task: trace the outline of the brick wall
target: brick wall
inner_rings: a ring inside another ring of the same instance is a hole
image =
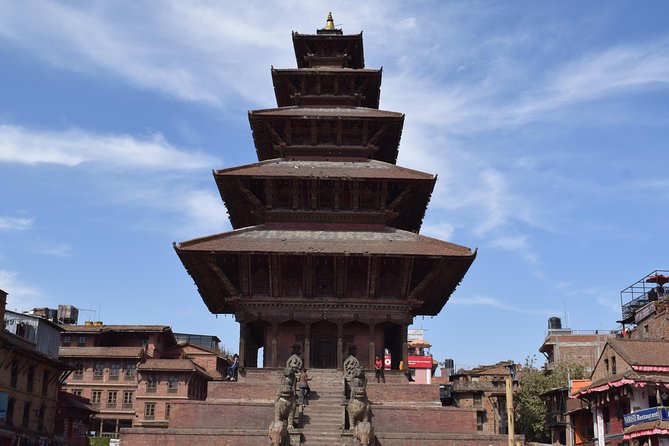
[[[372,405],[374,431],[387,433],[396,432],[447,433],[451,434],[456,433],[461,434],[466,433],[477,434],[476,419],[476,410],[447,407],[426,407],[386,406]]]

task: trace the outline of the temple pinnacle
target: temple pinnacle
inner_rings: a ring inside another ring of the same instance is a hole
[[[335,30],[335,27],[332,15],[331,11],[330,13],[329,11],[325,27],[324,28],[325,30],[329,30],[330,31]]]

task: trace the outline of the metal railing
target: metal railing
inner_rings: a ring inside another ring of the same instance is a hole
[[[634,316],[635,312],[650,302],[662,297],[657,292],[658,284],[646,282],[646,279],[652,276],[661,275],[669,276],[669,270],[654,270],[620,292],[622,313],[622,320],[628,320]],[[669,292],[664,292],[664,298],[669,297]]]

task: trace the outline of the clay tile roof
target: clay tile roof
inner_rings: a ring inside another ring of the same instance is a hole
[[[362,107],[351,107],[345,109],[345,114],[342,114],[342,109],[335,107],[323,108],[311,107],[299,107],[291,106],[285,107],[255,110],[248,113],[252,116],[264,116],[309,117],[329,117],[337,119],[351,119],[356,120],[360,118],[391,118],[402,119],[405,115],[402,113]]]
[[[105,331],[128,332],[161,332],[170,330],[171,326],[161,325],[83,325],[60,325],[66,332],[75,333],[93,333]]]
[[[190,371],[200,373],[209,376],[205,370],[189,359],[148,359],[142,364],[138,365],[138,370],[145,371]]]
[[[345,178],[350,178],[404,180],[434,180],[434,175],[402,167],[381,161],[373,160],[343,162],[329,161],[301,160],[291,161],[276,159],[248,165],[215,171],[215,176],[245,176],[279,178],[292,177],[301,177],[334,178],[338,179]]]
[[[103,357],[126,358],[139,358],[143,351],[143,347],[115,347],[59,347],[59,357]]]
[[[669,342],[665,341],[642,340],[620,339],[612,339],[607,343],[627,362],[633,366],[650,366],[669,367]]]
[[[469,248],[406,231],[388,228],[382,231],[303,230],[279,229],[268,229],[260,225],[180,243],[176,251],[255,252],[300,253],[339,253],[369,255],[386,255],[390,254],[401,255],[430,256],[471,257],[475,255]]]

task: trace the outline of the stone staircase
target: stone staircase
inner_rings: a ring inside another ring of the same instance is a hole
[[[310,383],[311,393],[307,405],[304,407],[302,429],[303,441],[306,446],[339,446],[343,444],[341,436],[343,419],[343,376],[341,371],[332,369],[312,369],[307,371],[312,379]]]

